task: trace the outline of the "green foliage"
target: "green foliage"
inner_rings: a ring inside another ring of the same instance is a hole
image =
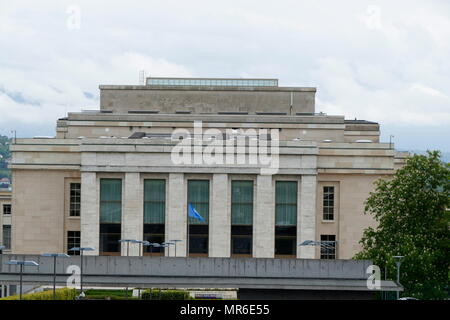
[[[12,178],[11,177],[10,170],[7,169],[7,167],[6,160],[10,158],[11,157],[10,148],[11,139],[5,136],[0,135],[0,179],[4,177]]]
[[[159,290],[153,290],[150,294],[150,290],[144,290],[141,295],[142,299],[147,300],[190,300],[189,292],[188,291],[178,290],[162,290],[160,293]]]
[[[25,294],[22,296],[22,300],[53,300],[53,290],[48,290],[40,292],[37,293]],[[67,288],[63,288],[61,289],[57,289],[56,292],[56,300],[74,300],[77,295],[77,291],[75,289]],[[19,300],[21,296],[17,295],[13,295],[15,296],[4,297],[6,298],[1,298],[0,300]]]
[[[376,228],[366,228],[360,242],[364,249],[354,257],[358,259],[370,259],[383,270],[386,266],[388,279],[396,279],[396,267],[392,256],[400,255],[404,257],[401,267],[400,283],[404,286],[403,296],[411,296],[421,299],[442,299],[448,297],[450,261],[450,200],[450,164],[441,162],[439,151],[434,151],[424,155],[414,155],[408,159],[405,166],[397,171],[391,180],[377,180],[376,185],[376,190],[372,192],[366,202],[365,212],[371,214],[379,224]]]
[[[98,289],[91,289],[93,290],[88,290],[84,291],[87,299],[100,299],[104,300],[105,299],[117,300],[132,299],[136,299],[132,297],[132,290],[128,290],[128,294],[125,290],[110,290],[104,289],[106,290]]]

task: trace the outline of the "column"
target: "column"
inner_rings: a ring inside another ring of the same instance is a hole
[[[230,257],[231,229],[231,210],[229,209],[228,196],[228,178],[227,174],[214,174],[212,181],[212,198],[211,209],[209,215],[209,257]]]
[[[128,239],[143,240],[143,188],[140,179],[140,173],[129,172],[125,174],[123,201],[122,222],[122,232],[121,239]],[[127,256],[127,246],[129,246],[129,256],[140,256],[142,252],[139,252],[140,245],[132,243],[128,244],[123,242],[121,245],[121,256]]]
[[[317,180],[315,175],[305,175],[301,177],[300,198],[300,210],[298,215],[297,242],[301,243],[306,240],[317,240],[315,235],[316,225],[315,221],[316,199],[316,188]],[[297,246],[297,258],[308,259],[314,259],[316,247],[314,246]]]
[[[258,258],[273,258],[274,254],[275,212],[275,198],[272,177],[272,175],[258,175],[256,183],[256,202],[254,206],[253,231],[253,257]]]
[[[93,247],[95,251],[88,251],[84,252],[84,255],[99,255],[99,224],[100,220],[99,209],[99,186],[95,172],[81,172],[81,210],[80,214],[81,228],[81,247]]]
[[[176,239],[183,240],[177,243],[177,257],[186,257],[187,249],[187,212],[186,203],[187,199],[186,188],[184,180],[184,175],[181,173],[169,173],[168,190],[166,216],[165,225],[166,241]],[[171,249],[171,255],[174,254],[174,246]]]

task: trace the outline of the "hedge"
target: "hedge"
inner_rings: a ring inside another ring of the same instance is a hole
[[[190,300],[191,298],[188,291],[178,290],[152,290],[152,292],[149,291],[151,290],[146,290],[141,293],[141,298],[144,300]]]
[[[53,300],[53,290],[51,289],[52,290],[47,290],[40,292],[27,294],[23,294],[22,296],[22,300]],[[63,288],[61,289],[57,289],[56,292],[56,300],[74,300],[77,295],[78,295],[77,291],[75,289],[67,288]],[[3,298],[0,299],[1,300],[18,300],[20,299],[20,295],[12,295],[14,296],[10,296]]]

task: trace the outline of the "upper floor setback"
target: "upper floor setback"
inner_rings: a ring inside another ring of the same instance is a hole
[[[104,112],[119,113],[135,113],[194,114],[250,114],[254,115],[263,114],[298,115],[315,113],[315,96],[316,88],[310,87],[278,87],[278,79],[187,78],[147,78],[146,85],[100,85],[100,110]]]

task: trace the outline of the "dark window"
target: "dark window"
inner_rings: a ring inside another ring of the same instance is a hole
[[[5,250],[10,250],[11,248],[11,225],[3,225],[3,245],[5,246]]]
[[[323,187],[323,220],[334,220],[334,204],[335,194],[334,187],[332,186],[327,186]]]
[[[336,236],[334,235],[321,235],[320,254],[320,258],[323,259],[336,259]]]
[[[164,224],[144,224],[144,240],[152,243],[156,243],[160,244],[164,242],[165,240],[165,233],[164,235],[165,228]],[[164,248],[155,247],[149,246],[144,246],[144,253],[152,254],[153,253],[159,255],[163,254],[164,252]]]
[[[121,224],[100,224],[100,253],[103,255],[115,254],[120,253],[120,245],[119,241],[121,238]]]
[[[251,256],[252,252],[252,240],[253,218],[253,181],[249,180],[247,181],[232,181],[231,188],[231,254],[236,255],[246,255]]]
[[[231,226],[231,238],[232,254],[245,255],[252,255],[252,226]]]
[[[3,207],[3,214],[8,215],[12,214],[11,213],[11,205],[9,204],[4,204]]]
[[[296,246],[297,232],[297,209],[298,189],[298,185],[297,181],[276,181],[275,210],[275,255],[282,256],[296,256],[297,244]]]
[[[295,256],[297,247],[296,242],[296,234],[297,230],[296,226],[275,226],[275,255],[291,255]]]
[[[201,221],[188,215],[189,229],[188,228],[189,234],[189,254],[197,254],[208,255],[208,238],[209,202],[209,180],[188,180],[188,193],[187,198],[188,202],[188,206],[191,205],[205,221]]]
[[[153,243],[162,244],[165,240],[165,200],[166,196],[165,189],[165,180],[161,179],[146,179],[144,182],[144,240]],[[149,255],[153,254],[160,255],[164,254],[164,248],[149,246],[144,246],[144,254]]]
[[[81,194],[81,184],[79,183],[70,183],[70,216],[80,216],[80,212]]]
[[[120,245],[119,241],[121,238],[121,222],[122,200],[122,179],[101,179],[100,182],[100,246],[99,250],[101,255],[120,255]]]
[[[80,231],[68,231],[67,236],[67,253],[70,255],[78,255],[81,253],[78,251],[71,251],[70,249],[74,248],[75,247],[80,247]]]
[[[208,225],[189,225],[189,253],[194,254],[208,254],[208,232],[209,230]]]

